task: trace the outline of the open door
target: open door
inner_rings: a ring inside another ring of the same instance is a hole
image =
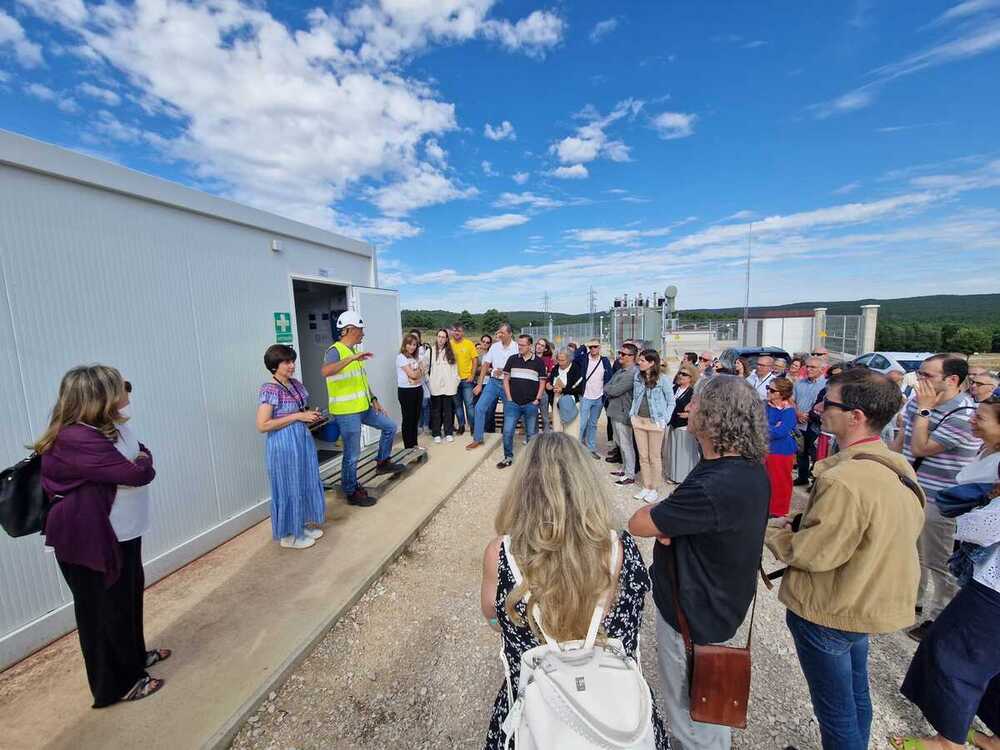
[[[397,395],[397,383],[395,371],[395,363],[402,337],[399,295],[396,291],[357,286],[351,286],[350,307],[360,314],[365,323],[364,340],[361,346],[364,351],[371,352],[374,356],[365,363],[371,389],[392,419],[399,425],[401,421],[401,412]],[[378,440],[378,432],[365,426],[363,433],[363,443],[367,445]]]

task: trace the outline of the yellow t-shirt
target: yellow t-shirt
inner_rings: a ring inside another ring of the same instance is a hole
[[[472,376],[472,364],[479,354],[477,347],[469,338],[463,338],[460,342],[456,342],[453,338],[449,340],[455,357],[460,379],[465,380],[469,380]]]

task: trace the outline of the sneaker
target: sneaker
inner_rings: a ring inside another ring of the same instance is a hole
[[[280,546],[284,548],[299,549],[305,549],[315,545],[315,539],[308,536],[299,537],[297,538],[293,536],[285,536],[280,541]]]
[[[445,441],[449,443],[453,443],[454,442],[454,438],[452,435],[448,435],[445,437]]]
[[[602,460],[603,458],[600,453],[599,454],[596,450],[591,452],[592,457],[597,460]]]
[[[626,476],[622,476],[617,480],[615,482],[616,485],[630,485],[635,483],[634,478]]]
[[[442,442],[442,438],[439,436],[434,436],[432,442],[436,444],[440,444]]]
[[[647,503],[657,503],[659,500],[658,492],[654,489],[650,489],[646,491],[644,499]]]
[[[369,496],[364,488],[359,486],[352,494],[347,497],[347,504],[363,507],[370,507],[376,504],[377,500]]]
[[[621,453],[617,452],[611,452],[604,460],[609,463],[622,463]]]
[[[315,540],[320,538],[324,535],[324,531],[320,529],[316,528],[306,527],[304,530],[304,534],[309,537]]]
[[[924,622],[908,631],[907,634],[911,639],[919,643],[926,637],[934,623],[934,620],[925,620]]]
[[[637,500],[646,500],[647,494],[648,491],[644,487],[632,497]]]
[[[503,469],[512,466],[512,459],[506,458],[496,464],[497,469]]]
[[[376,475],[390,473],[395,475],[405,471],[406,467],[402,464],[391,461],[391,459],[386,459],[385,461],[376,461]]]
[[[625,476],[625,472],[622,470],[618,470],[610,472],[610,475],[616,477],[621,477]]]

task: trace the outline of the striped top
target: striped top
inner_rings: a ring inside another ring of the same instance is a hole
[[[273,407],[272,418],[277,418],[301,411],[308,406],[309,393],[301,381],[291,378],[287,389],[273,380],[262,385],[259,390],[259,404],[269,404]]]
[[[976,459],[983,443],[971,433],[971,419],[974,409],[975,404],[969,395],[962,393],[934,408],[929,419],[930,439],[944,447],[945,451],[923,459],[917,474],[918,481],[930,501],[935,501],[937,492],[955,484],[958,472],[965,466]],[[913,422],[917,415],[918,408],[915,398],[908,401],[904,408],[904,430],[903,455],[912,464],[915,459],[911,446]]]
[[[519,405],[525,405],[530,403],[538,397],[539,383],[546,378],[546,371],[540,358],[531,355],[526,359],[516,354],[508,358],[504,371],[509,378],[509,387],[512,400]]]

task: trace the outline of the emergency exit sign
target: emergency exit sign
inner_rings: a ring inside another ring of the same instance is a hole
[[[275,342],[285,344],[293,342],[291,317],[290,312],[274,312]]]

